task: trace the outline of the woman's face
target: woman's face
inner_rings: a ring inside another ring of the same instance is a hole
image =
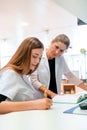
[[[31,57],[30,68],[31,70],[35,70],[35,69],[39,63],[41,59],[43,51],[43,49],[41,48],[36,48],[38,49],[33,49],[31,53]]]
[[[64,43],[60,42],[53,42],[55,43],[51,43],[51,45],[49,49],[50,52],[48,58],[50,58],[51,59],[62,55],[67,48],[67,47]]]

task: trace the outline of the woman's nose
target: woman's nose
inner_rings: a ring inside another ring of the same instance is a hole
[[[58,48],[56,51],[56,54],[60,53],[60,50]]]

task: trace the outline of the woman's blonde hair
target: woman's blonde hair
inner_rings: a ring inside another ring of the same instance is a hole
[[[68,48],[70,44],[70,40],[67,35],[63,34],[59,34],[59,35],[55,37],[52,41],[52,43],[57,42],[61,42],[65,44],[66,46],[66,48]]]

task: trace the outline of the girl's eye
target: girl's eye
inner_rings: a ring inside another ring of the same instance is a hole
[[[32,56],[34,59],[38,59],[41,60],[41,57],[35,56],[34,55]]]

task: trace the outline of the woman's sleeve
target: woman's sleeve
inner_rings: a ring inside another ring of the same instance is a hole
[[[76,76],[73,74],[73,71],[72,73],[68,66],[64,58],[63,63],[63,68],[64,74],[68,80],[68,83],[74,84],[78,86],[82,81]]]
[[[71,83],[76,85],[77,86],[81,83],[83,82],[76,76],[71,72],[67,73],[64,75],[67,77],[68,81],[68,83]]]
[[[32,73],[30,77],[31,84],[37,89],[40,89],[38,88],[42,85],[39,81],[38,78],[37,71],[36,71]]]

